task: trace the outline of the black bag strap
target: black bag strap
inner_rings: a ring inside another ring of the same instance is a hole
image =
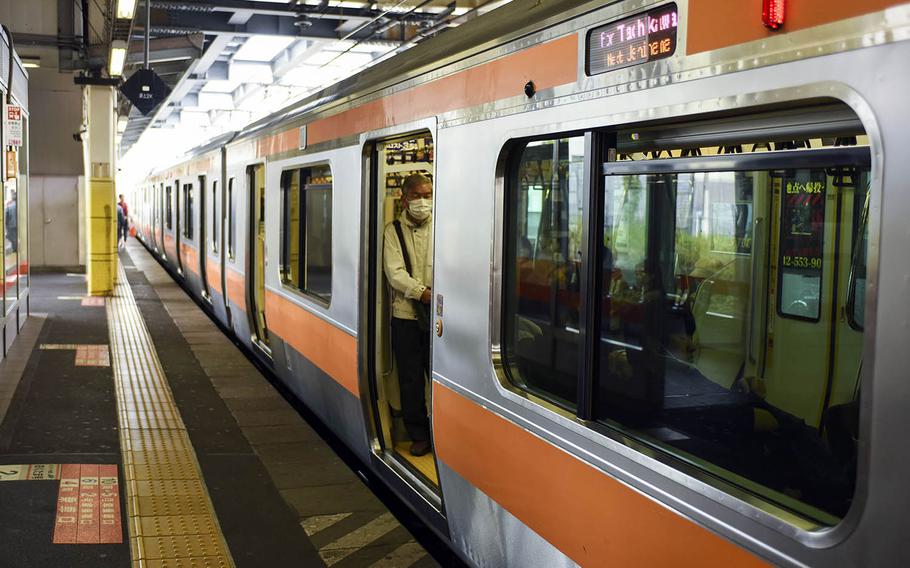
[[[409,254],[406,247],[402,230],[400,220],[396,219],[393,223],[401,248],[406,270],[411,278],[413,278],[412,266],[410,261]]]

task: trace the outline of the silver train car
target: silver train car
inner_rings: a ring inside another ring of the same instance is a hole
[[[726,0],[516,1],[200,149],[180,163],[153,173],[131,198],[139,237],[230,330],[471,565],[482,566],[901,566],[910,563],[905,537],[910,507],[910,454],[901,436],[908,423],[910,344],[910,200],[901,194],[909,178],[910,4],[891,0],[804,0],[785,2],[730,2]],[[399,214],[402,179],[421,172],[434,183],[431,375],[427,389],[433,452],[419,458],[408,454],[395,363],[390,348],[388,284],[383,273],[383,229]]]

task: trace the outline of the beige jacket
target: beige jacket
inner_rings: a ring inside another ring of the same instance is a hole
[[[392,304],[392,316],[401,319],[416,319],[412,300],[419,302],[424,291],[432,285],[433,269],[432,216],[422,225],[414,225],[407,216],[406,212],[402,212],[399,217],[402,232],[412,266],[413,278],[406,269],[399,240],[393,222],[387,225],[384,232],[383,261],[385,274],[391,288]]]

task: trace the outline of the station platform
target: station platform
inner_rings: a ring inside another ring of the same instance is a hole
[[[87,298],[82,274],[42,273],[32,275],[31,319],[0,370],[0,563],[5,568],[44,566],[67,567],[269,567],[330,566],[339,568],[455,565],[457,560],[427,528],[420,526],[386,490],[355,470],[357,466],[321,424],[290,400],[231,342],[135,240],[121,252],[120,276],[114,298]]]

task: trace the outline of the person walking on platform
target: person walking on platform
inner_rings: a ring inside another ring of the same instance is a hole
[[[122,248],[126,244],[129,233],[129,219],[128,206],[124,198],[124,194],[119,195],[118,209],[122,210],[122,216],[118,211],[118,248]]]
[[[124,243],[121,238],[122,236],[122,232],[121,228],[124,222],[125,214],[124,216],[123,208],[120,203],[117,203],[117,241],[118,249],[122,248]]]
[[[421,174],[411,174],[403,182],[401,202],[402,214],[385,228],[383,256],[384,270],[391,287],[392,306],[391,341],[398,372],[403,420],[411,441],[410,453],[415,456],[426,455],[430,450],[429,422],[425,397],[426,382],[429,372],[429,307],[431,297],[433,247],[432,238],[432,181]]]

